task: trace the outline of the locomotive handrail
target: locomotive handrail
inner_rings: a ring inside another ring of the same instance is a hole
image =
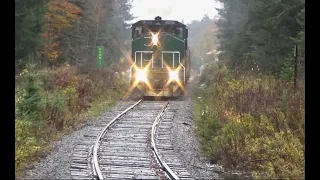
[[[136,59],[137,53],[141,53],[141,60],[140,58],[141,62],[140,64],[141,66],[139,67],[142,67],[142,53],[153,53],[153,51],[136,51],[135,53],[135,57],[134,61],[136,61],[130,66],[130,70],[129,68],[130,72],[129,80],[131,83],[132,77],[132,69],[134,66],[134,64],[137,64]],[[153,66],[153,54],[152,56],[152,68]]]
[[[166,53],[172,53],[173,55],[173,69],[174,67],[174,55],[176,52],[179,56],[179,64],[180,62],[180,52],[178,51],[162,51],[162,69],[163,67],[163,54]]]
[[[181,63],[179,64],[183,67],[184,71],[184,82],[185,84],[185,80],[186,74],[184,65]]]
[[[142,67],[142,53],[153,53],[153,51],[135,51],[135,62],[136,64],[136,59],[137,53],[141,53],[140,63],[140,67]]]
[[[185,67],[181,62],[180,56],[180,52],[178,51],[162,51],[162,69],[163,67],[163,54],[166,53],[172,53],[173,55],[173,69],[174,67],[174,55],[176,52],[179,56],[179,64],[183,67],[184,75],[184,84],[185,82],[186,76]]]

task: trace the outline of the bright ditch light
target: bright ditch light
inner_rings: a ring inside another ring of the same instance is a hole
[[[147,79],[146,70],[137,70],[136,75],[136,80],[140,82],[140,81],[145,82],[146,82]]]
[[[169,77],[171,81],[174,80],[178,80],[179,76],[178,78],[178,72],[176,71],[170,71],[169,73]]]

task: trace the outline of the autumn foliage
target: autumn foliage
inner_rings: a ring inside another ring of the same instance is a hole
[[[49,62],[54,63],[57,59],[58,58],[60,53],[61,53],[59,47],[59,38],[61,34],[63,31],[72,27],[72,23],[80,18],[81,9],[77,6],[65,0],[50,0],[48,4],[48,8],[47,12],[45,16],[45,26],[44,24],[45,31],[43,34],[43,36],[45,40],[43,48],[41,51],[41,53]]]
[[[76,68],[68,64],[51,70],[46,69],[39,71],[35,70],[34,67],[29,67],[22,72],[16,79],[17,84],[15,98],[16,111],[15,130],[15,150],[16,154],[15,158],[16,172],[17,174],[40,155],[51,141],[56,139],[62,134],[80,126],[88,117],[98,115],[122,96],[127,88],[127,80],[114,76],[114,71],[111,67],[105,68],[101,68],[86,66],[80,68]]]

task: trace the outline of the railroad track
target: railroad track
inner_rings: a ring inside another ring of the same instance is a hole
[[[76,152],[70,169],[72,177],[78,179],[86,179],[90,178],[101,179],[193,179],[184,167],[180,163],[174,152],[174,145],[170,142],[171,124],[174,117],[174,113],[177,108],[168,102],[160,101],[144,101],[140,100],[120,111],[118,115],[106,124],[104,122],[102,127],[96,128],[91,137],[87,144],[91,144],[77,150],[83,153]]]

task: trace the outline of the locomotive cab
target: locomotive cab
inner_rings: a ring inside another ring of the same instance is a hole
[[[163,20],[159,16],[152,20],[144,20],[136,22],[132,26],[132,64],[130,68],[130,82],[133,88],[137,88],[144,93],[145,96],[165,96],[170,97],[179,95],[184,92],[184,87],[189,77],[190,67],[190,56],[187,43],[188,31],[187,27],[183,24],[177,21]]]

